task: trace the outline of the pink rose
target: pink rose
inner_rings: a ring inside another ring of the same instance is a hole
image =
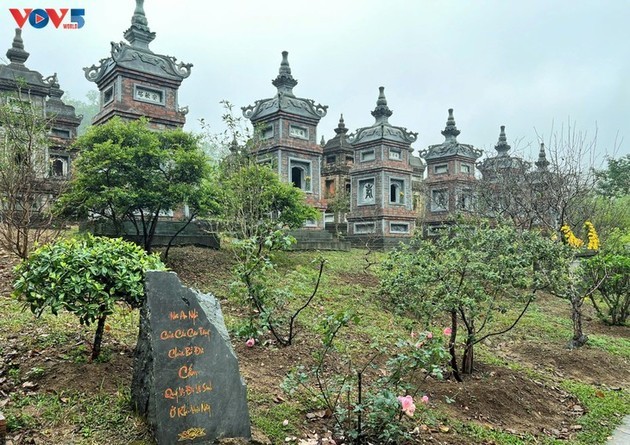
[[[408,396],[398,396],[397,398],[400,403],[401,403],[402,409],[402,410],[407,416],[412,417],[415,411],[416,407],[414,403],[413,404],[413,400],[412,396],[406,395]]]
[[[427,404],[429,403],[429,397],[426,395],[424,395],[421,399],[422,403]]]
[[[413,331],[411,331],[410,336],[413,339],[415,339],[417,334]]]
[[[250,348],[254,346],[255,344],[255,339],[253,338],[249,338],[245,343],[248,348]]]
[[[432,332],[428,332],[426,335],[427,340],[428,339],[432,339],[433,335]]]
[[[448,327],[444,329],[443,332],[445,336],[450,336],[452,333],[452,329],[449,327]]]

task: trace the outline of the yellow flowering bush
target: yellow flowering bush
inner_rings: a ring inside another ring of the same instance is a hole
[[[574,235],[574,234],[569,226],[565,224],[560,229],[563,235],[565,240],[568,245],[574,248],[580,248],[584,246],[584,241]]]
[[[590,221],[586,221],[584,226],[588,240],[586,248],[590,250],[599,250],[600,244],[599,238],[594,226]],[[574,234],[569,226],[565,224],[561,227],[560,231],[562,232],[564,239],[568,245],[574,248],[583,248],[585,244],[583,240],[579,238]]]
[[[594,226],[590,221],[585,221],[585,228],[587,232],[587,236],[588,240],[587,249],[594,250],[599,250],[600,243],[599,238]]]

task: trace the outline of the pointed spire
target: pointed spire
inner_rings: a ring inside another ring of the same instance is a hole
[[[508,145],[506,136],[505,131],[505,126],[503,125],[499,128],[501,129],[498,141],[496,145],[495,146],[495,150],[497,150],[498,154],[497,156],[507,156],[507,152],[511,149],[511,145]]]
[[[547,166],[551,163],[547,160],[544,146],[544,143],[541,143],[540,146],[539,155],[538,159],[535,163],[536,167],[537,166],[538,170],[542,171],[547,170]]]
[[[376,122],[374,123],[379,124],[388,123],[388,118],[394,113],[389,108],[387,104],[387,100],[384,93],[384,87],[380,86],[379,89],[379,96],[377,100],[377,105],[375,109],[371,113],[374,118],[375,116]]]
[[[30,54],[24,50],[24,46],[23,41],[21,35],[21,29],[16,27],[15,31],[15,35],[13,40],[12,47],[7,51],[6,55],[10,62],[13,64],[23,65],[28,58]]]
[[[150,51],[148,44],[155,39],[155,33],[150,31],[143,7],[144,0],[136,0],[136,7],[131,22],[131,27],[125,31],[124,36],[127,41],[134,47],[144,49]]]
[[[446,141],[451,141],[457,143],[456,138],[461,132],[457,129],[453,114],[453,110],[452,108],[448,110],[449,115],[447,121],[445,129],[440,133],[446,137]]]
[[[283,50],[282,55],[282,61],[279,69],[279,73],[276,79],[272,80],[272,84],[278,88],[278,94],[282,94],[290,96],[294,96],[292,89],[297,85],[298,81],[294,79],[291,73],[291,69],[288,60],[288,52]]]
[[[348,132],[348,130],[345,126],[344,120],[343,118],[343,114],[341,114],[340,117],[338,125],[338,127],[334,130],[336,134],[344,134]]]
[[[239,150],[239,144],[236,136],[234,133],[233,138],[229,146],[229,151],[232,153],[237,153]]]
[[[323,135],[322,136],[320,141],[320,145],[323,147],[324,145],[325,147],[326,141]]]

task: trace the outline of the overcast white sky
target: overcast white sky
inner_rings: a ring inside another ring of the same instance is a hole
[[[227,99],[239,108],[276,93],[270,82],[277,74],[282,50],[287,50],[293,74],[299,83],[293,92],[329,106],[328,115],[320,122],[319,137],[331,138],[341,112],[350,130],[371,125],[379,85],[384,86],[389,105],[394,112],[389,122],[420,133],[414,148],[418,150],[443,141],[440,131],[444,128],[448,108],[454,108],[461,141],[493,153],[500,126],[505,124],[509,142],[524,149],[536,146],[539,135],[547,140],[552,130],[570,121],[593,137],[597,128],[599,153],[618,156],[630,153],[630,49],[630,3],[625,1],[533,0],[508,1],[350,0],[145,0],[145,9],[151,30],[158,34],[150,49],[194,64],[192,74],[180,87],[180,105],[190,107],[186,129],[198,130],[197,119],[204,118],[216,132],[222,131],[220,100]],[[57,71],[62,89],[77,99],[96,86],[84,78],[82,69],[109,55],[111,41],[123,41],[123,32],[129,27],[136,0],[4,0],[0,8],[0,56],[11,46],[15,23],[8,8],[66,7],[86,9],[84,28],[77,30],[56,29],[51,25],[41,30],[25,25],[23,34],[26,50],[32,54],[26,65],[48,76]]]

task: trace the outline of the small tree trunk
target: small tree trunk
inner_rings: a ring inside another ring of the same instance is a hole
[[[583,332],[582,325],[582,307],[584,300],[580,293],[573,289],[571,296],[571,300],[573,329],[573,337],[567,346],[571,349],[583,346],[587,342],[588,338]]]
[[[101,346],[106,319],[107,315],[103,315],[105,316],[100,317],[98,321],[96,332],[95,334],[93,347],[91,357],[91,361],[95,360],[99,357],[101,350]]]
[[[589,297],[589,298],[591,301],[595,310],[600,318],[605,319],[605,315],[603,311],[601,311],[599,307],[593,294],[591,293]]]
[[[470,332],[467,338],[464,353],[462,361],[462,373],[469,375],[473,373],[474,357],[474,347],[473,338]]]
[[[621,325],[625,323],[628,318],[630,314],[630,295],[626,294],[622,296],[619,296],[620,300],[619,304],[621,308],[619,312],[619,316],[616,324]]]
[[[175,239],[181,232],[187,228],[192,221],[196,215],[194,212],[193,212],[186,222],[181,228],[176,231],[174,235],[171,236],[167,245],[164,255],[164,261],[168,260],[168,256],[171,246]]]
[[[463,382],[458,369],[455,347],[455,344],[457,332],[457,314],[455,310],[451,310],[451,333],[449,341],[449,352],[451,356],[451,362],[450,362],[454,378],[459,382]]]

